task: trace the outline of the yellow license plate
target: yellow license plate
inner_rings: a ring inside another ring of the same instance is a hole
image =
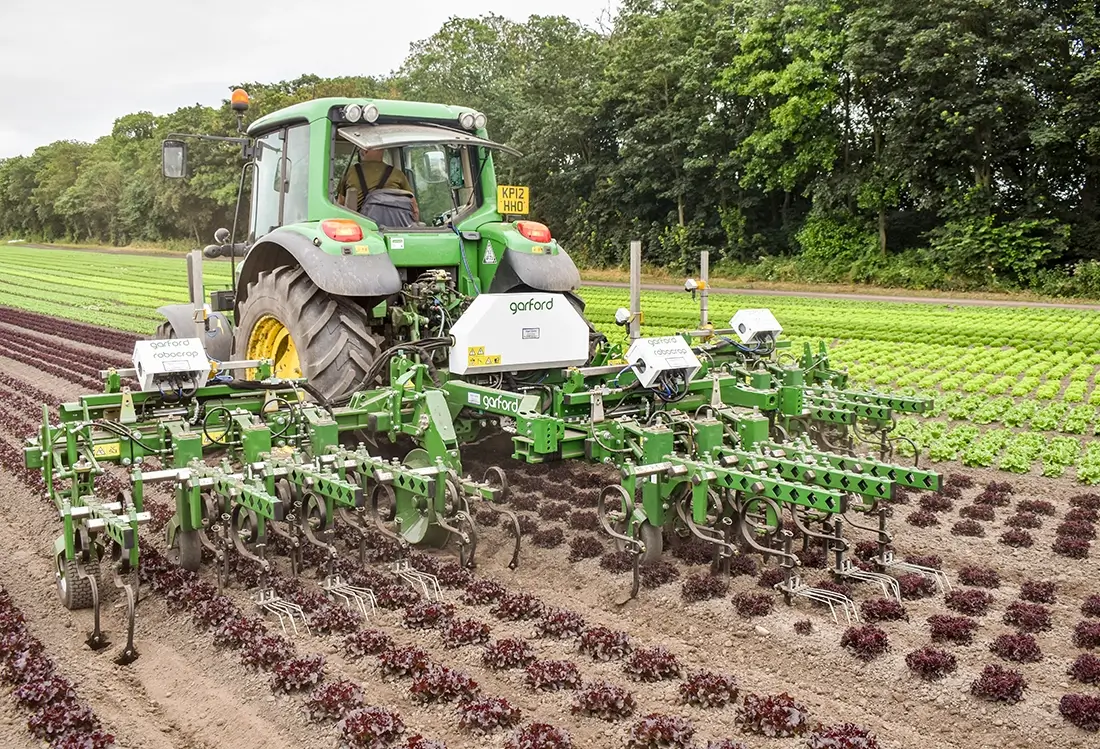
[[[497,199],[498,212],[504,215],[525,215],[529,213],[529,205],[530,191],[528,187],[522,186],[498,186]]]

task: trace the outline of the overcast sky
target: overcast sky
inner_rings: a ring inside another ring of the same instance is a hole
[[[116,117],[146,109],[160,115],[196,103],[215,105],[228,96],[228,87],[241,81],[274,82],[312,73],[322,76],[384,74],[400,66],[412,42],[433,34],[452,16],[477,16],[492,12],[522,21],[532,14],[561,14],[592,25],[616,0],[367,0],[353,3],[346,0],[178,0],[172,3],[155,0],[0,0],[0,158],[31,153],[36,147],[61,139],[92,141],[109,132]]]

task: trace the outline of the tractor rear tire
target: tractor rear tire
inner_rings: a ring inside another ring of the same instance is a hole
[[[243,304],[235,337],[235,360],[249,359],[250,340],[258,323],[265,318],[275,318],[288,332],[296,350],[301,373],[328,403],[342,399],[365,386],[365,378],[379,351],[379,343],[369,330],[367,314],[361,307],[348,299],[328,294],[320,289],[301,267],[282,267],[260,273],[255,281],[249,284],[247,296]]]
[[[174,339],[177,337],[171,322],[165,321],[159,324],[153,336],[153,340],[161,340]]]

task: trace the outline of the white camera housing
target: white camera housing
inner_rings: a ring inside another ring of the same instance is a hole
[[[783,329],[781,325],[768,309],[747,309],[738,311],[730,321],[730,327],[735,330],[743,343],[761,343],[768,340],[774,340]]]
[[[626,355],[626,359],[643,387],[650,388],[662,374],[669,373],[688,381],[700,370],[700,362],[687,342],[680,335],[654,338],[640,338],[631,345]]]
[[[140,340],[134,344],[133,363],[141,391],[157,391],[163,389],[192,389],[202,387],[206,384],[212,365],[199,338],[176,338],[174,339]]]

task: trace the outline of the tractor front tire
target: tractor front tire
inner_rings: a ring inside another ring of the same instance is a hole
[[[255,358],[264,348],[260,331],[281,325],[289,336],[297,362],[297,369],[328,403],[345,398],[364,386],[365,378],[379,351],[378,340],[370,333],[366,311],[350,300],[323,292],[300,267],[282,267],[261,272],[249,286],[247,296],[242,306],[235,338],[235,360]],[[293,372],[280,372],[277,361],[276,376],[293,376]]]

